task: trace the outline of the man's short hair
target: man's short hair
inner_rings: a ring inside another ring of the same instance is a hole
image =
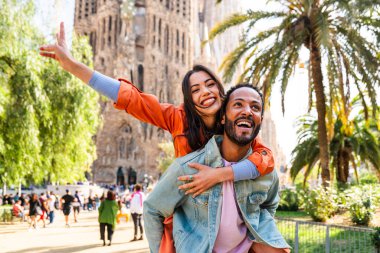
[[[69,193],[69,189],[66,189],[66,193]]]
[[[261,114],[263,117],[264,111],[264,100],[263,95],[258,88],[248,83],[240,83],[235,86],[231,87],[227,92],[225,96],[222,104],[221,113],[221,117],[225,114],[227,105],[230,97],[232,93],[236,90],[240,88],[244,88],[245,87],[250,88],[256,91],[259,95],[262,101],[262,110]]]

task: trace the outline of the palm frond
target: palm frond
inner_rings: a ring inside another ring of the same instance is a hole
[[[353,29],[347,29],[342,26],[337,27],[338,32],[345,38],[344,43],[342,43],[340,47],[345,48],[345,51],[351,51],[362,61],[361,65],[365,66],[369,73],[369,75],[375,79],[378,83],[380,79],[379,75],[374,76],[379,73],[380,60],[376,56],[377,50],[374,44],[369,42],[368,40],[359,34],[359,32]]]
[[[282,112],[284,115],[285,111],[285,107],[284,103],[285,97],[285,93],[290,77],[294,70],[294,66],[296,65],[299,55],[299,49],[300,45],[291,48],[287,58],[285,61],[285,64],[283,64],[282,70],[281,91],[281,102]]]
[[[225,31],[229,28],[245,23],[247,21],[251,20],[250,26],[252,26],[258,21],[262,19],[269,18],[273,18],[277,17],[286,16],[286,13],[282,12],[269,12],[255,11],[257,12],[251,11],[247,11],[247,13],[243,14],[236,13],[231,15],[221,22],[216,24],[211,30],[209,33],[209,39],[210,41]],[[208,41],[203,41],[202,44],[206,43]]]
[[[241,58],[242,58],[247,51],[251,49],[250,44],[248,44],[244,42],[241,43],[241,44],[226,56],[224,58],[219,68],[219,70],[223,70],[224,71],[223,76],[223,80],[226,82],[230,82],[234,73],[235,73],[237,67],[240,63]],[[256,50],[252,50],[253,52]]]
[[[359,77],[351,72],[350,74],[358,80],[365,84],[373,107],[375,111],[373,111],[373,116],[376,115],[376,91],[373,87],[380,84],[380,60],[373,56],[370,48],[373,47],[372,45],[368,47],[365,45],[370,43],[368,42],[354,31],[348,32],[343,28],[339,28],[342,34],[346,37],[349,42],[344,45],[341,45],[341,47],[345,53],[349,56],[351,64],[356,72],[361,75]]]
[[[331,41],[329,29],[330,29],[329,18],[330,13],[325,11],[326,12],[324,12],[319,11],[317,16],[316,19],[316,24],[314,28],[315,32],[316,40],[318,46],[323,46],[328,48],[331,47]]]
[[[294,150],[292,151],[292,155],[295,155],[292,161],[292,163],[290,173],[292,179],[294,180],[297,176],[301,170],[307,166],[309,171],[308,174],[309,174],[311,170],[316,163],[319,158],[319,152],[318,139],[314,137],[308,139],[303,142],[298,144]]]

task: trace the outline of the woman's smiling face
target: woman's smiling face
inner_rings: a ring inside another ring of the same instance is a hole
[[[192,100],[199,114],[202,118],[207,117],[215,117],[218,111],[221,107],[221,101],[220,92],[216,81],[212,79],[210,75],[203,71],[199,71],[192,74],[189,79],[190,83],[190,88],[191,92]]]

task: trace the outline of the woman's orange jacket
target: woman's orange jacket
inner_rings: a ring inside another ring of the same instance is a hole
[[[125,111],[139,120],[159,127],[171,133],[173,140],[176,157],[180,157],[192,152],[184,133],[187,129],[187,122],[183,104],[177,107],[171,104],[159,102],[156,96],[149,94],[145,94],[135,87],[132,83],[125,79],[118,79],[122,82],[119,90],[117,103],[114,104],[115,108],[120,109]],[[259,138],[256,138],[252,144],[252,153],[248,158],[257,168],[261,176],[272,172],[274,168],[274,159],[271,150],[265,146],[263,144]],[[160,252],[171,253],[171,252],[175,253],[170,226],[171,228],[171,219],[167,219],[165,222],[165,231],[161,245]],[[170,236],[170,238],[165,237]]]

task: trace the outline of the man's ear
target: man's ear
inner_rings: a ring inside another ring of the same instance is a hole
[[[221,124],[224,125],[225,123],[225,115],[223,115],[221,119]]]

